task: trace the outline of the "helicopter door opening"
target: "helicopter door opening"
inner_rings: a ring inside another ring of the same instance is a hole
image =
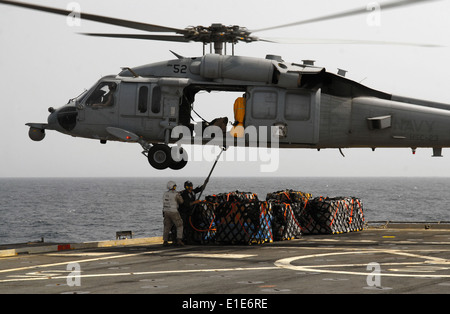
[[[191,120],[189,125],[192,131],[195,129],[195,125],[201,124],[203,129],[208,126],[212,125],[217,126],[225,133],[229,133],[232,128],[232,124],[235,120],[234,109],[234,103],[237,98],[241,97],[245,92],[225,91],[210,91],[202,90],[195,94],[195,101],[191,104],[190,117]],[[186,125],[186,121],[182,124]]]

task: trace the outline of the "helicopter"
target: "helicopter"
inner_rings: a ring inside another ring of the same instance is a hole
[[[151,166],[160,170],[167,169],[180,170],[187,164],[189,157],[180,144],[264,146],[262,142],[271,147],[312,149],[366,147],[373,149],[384,147],[432,148],[434,157],[442,156],[442,148],[450,146],[450,105],[395,95],[373,89],[345,77],[345,72],[332,73],[308,60],[295,63],[284,61],[281,56],[271,55],[261,58],[234,55],[234,47],[239,42],[251,43],[271,40],[253,36],[255,32],[298,25],[365,13],[368,9],[364,8],[257,30],[252,30],[236,25],[228,26],[218,23],[207,26],[192,26],[182,29],[82,13],[83,19],[160,34],[134,34],[84,33],[88,36],[183,42],[200,42],[203,46],[203,55],[198,57],[185,57],[175,53],[175,59],[122,69],[118,74],[103,77],[89,89],[59,108],[48,107],[49,114],[47,123],[27,123],[30,138],[35,141],[43,140],[48,129],[72,136],[98,140],[103,144],[112,141],[139,143]],[[235,110],[235,123],[230,131],[226,130],[229,118],[223,117],[198,124],[191,123],[196,94],[202,91],[242,92],[244,106]],[[0,4],[11,5],[70,17],[72,11],[13,1],[0,1]],[[425,0],[393,1],[383,5],[383,10],[419,3]],[[231,54],[227,55],[227,45],[231,44]],[[235,132],[240,126],[244,131]],[[210,53],[205,51],[209,43]]]

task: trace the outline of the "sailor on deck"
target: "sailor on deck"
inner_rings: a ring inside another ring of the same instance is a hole
[[[200,202],[200,200],[196,200],[196,194],[203,190],[203,186],[198,187],[194,189],[192,181],[186,181],[184,184],[185,191],[184,189],[180,194],[183,199],[183,203],[179,207],[179,211],[184,224],[184,235],[183,240],[189,244],[193,239],[193,231],[190,225],[189,217],[192,215],[193,205],[194,205]]]
[[[178,210],[179,204],[183,204],[183,199],[180,195],[176,190],[176,183],[170,180],[167,184],[168,191],[165,192],[163,196],[163,212],[164,222],[163,243],[164,247],[168,245],[169,232],[174,224],[176,226],[177,236],[177,245],[185,245],[182,241],[183,231],[183,220],[182,220]]]

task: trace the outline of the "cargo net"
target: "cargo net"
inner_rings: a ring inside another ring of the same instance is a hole
[[[253,193],[235,191],[235,192],[206,196],[204,201],[194,206],[193,212],[190,218],[190,227],[194,231],[193,242],[205,244],[209,243],[228,244],[245,244],[273,242],[272,227],[272,218],[271,207],[269,203],[259,201],[257,195]]]
[[[210,202],[205,201],[201,201],[200,203],[194,205],[192,212],[188,219],[189,219],[189,224],[184,223],[184,242],[188,244],[207,244],[214,243],[215,239],[216,230],[215,215],[215,204]]]
[[[305,207],[301,214],[302,230],[303,234],[331,234],[351,232],[363,230],[365,222],[362,203],[360,199],[353,197],[338,197],[334,198],[322,197],[317,197],[309,201],[309,205]]]
[[[313,195],[309,193],[305,193],[301,191],[295,191],[291,189],[286,189],[288,190],[284,190],[270,193],[267,194],[266,199],[268,201],[280,203],[307,203],[310,198],[311,200],[312,196]]]
[[[267,203],[253,200],[246,200],[239,202],[230,202],[220,203],[216,209],[216,222],[217,226],[216,237],[216,243],[231,244],[246,244],[272,242],[273,240],[271,222],[272,221],[270,208]]]
[[[208,202],[214,203],[235,202],[241,202],[251,200],[258,201],[258,197],[257,194],[250,192],[246,192],[234,191],[232,192],[226,193],[222,193],[205,196],[205,200]]]
[[[294,239],[309,234],[332,234],[364,230],[364,219],[362,202],[358,198],[352,197],[338,197],[334,198],[322,197],[312,198],[312,194],[289,190],[267,193],[266,201],[260,201],[255,193],[247,192],[241,192],[237,191],[206,196],[205,200],[195,205],[189,218],[189,224],[185,224],[184,241],[189,244],[251,244]]]
[[[313,195],[299,191],[287,190],[282,191],[273,192],[267,194],[266,199],[272,205],[273,221],[273,233],[275,241],[288,240],[299,238],[302,234],[302,213],[309,200]]]
[[[363,230],[365,222],[362,203],[360,199],[353,197],[338,197],[334,198],[322,197],[312,198],[311,194],[300,191],[286,190],[266,194],[266,200],[272,203],[273,219],[274,217],[273,226],[274,240],[287,240],[298,237],[303,234],[330,234],[350,232]]]

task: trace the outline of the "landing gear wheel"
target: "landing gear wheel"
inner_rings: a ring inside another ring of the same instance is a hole
[[[185,167],[187,163],[188,159],[188,157],[187,152],[181,147],[177,147],[175,146],[171,148],[173,161],[169,166],[170,169],[175,170],[179,170]]]
[[[172,158],[171,157],[171,149],[169,146],[162,144],[155,144],[149,149],[148,156],[148,160],[151,166],[155,168],[156,169],[161,170],[165,169],[170,166],[173,162]]]

